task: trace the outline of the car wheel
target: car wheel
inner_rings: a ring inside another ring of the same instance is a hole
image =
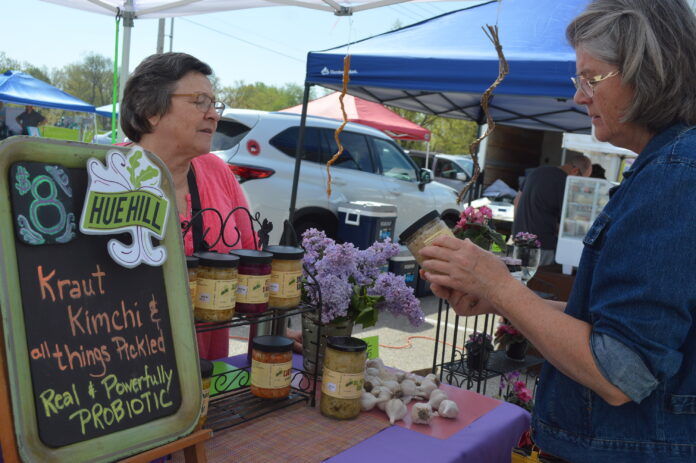
[[[323,220],[323,218],[315,217],[309,217],[298,220],[294,225],[294,227],[297,235],[300,240],[304,231],[313,228],[324,231],[327,237],[336,240],[336,233],[337,225],[335,219],[329,220]]]

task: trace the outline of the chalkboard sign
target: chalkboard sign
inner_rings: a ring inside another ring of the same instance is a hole
[[[0,145],[0,165],[4,179],[4,199],[0,200],[0,230],[5,278],[2,303],[8,372],[18,446],[27,460],[47,461],[58,457],[80,461],[108,461],[171,441],[193,429],[200,404],[200,383],[185,265],[176,213],[165,222],[167,234],[158,245],[167,251],[163,266],[143,265],[128,269],[111,257],[107,244],[115,238],[128,245],[129,235],[84,235],[77,226],[84,204],[89,179],[84,166],[90,157],[103,160],[107,148],[64,142],[38,142],[34,140]],[[152,160],[163,171],[164,190],[171,194],[171,183],[161,162]],[[160,226],[166,216],[159,215]]]

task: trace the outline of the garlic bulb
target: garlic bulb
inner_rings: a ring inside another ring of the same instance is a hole
[[[455,401],[449,400],[443,400],[440,404],[438,409],[438,413],[441,417],[453,419],[457,417],[459,413],[459,409]]]
[[[430,424],[433,416],[433,412],[429,404],[425,403],[417,403],[413,405],[411,412],[412,420],[413,423],[422,424]]]
[[[374,359],[370,359],[366,360],[366,367],[371,368],[376,368],[381,372],[384,368],[384,364],[381,358],[372,358]]]
[[[433,391],[437,389],[437,385],[433,382],[429,380],[424,380],[418,388],[418,395],[424,399],[428,399]]]
[[[364,411],[369,411],[373,409],[378,402],[378,398],[371,394],[366,392],[362,392],[360,400],[361,410]]]
[[[370,392],[371,393],[376,397],[379,397],[380,394],[382,389],[382,386],[373,386]]]
[[[401,382],[400,386],[402,391],[405,396],[415,396],[417,393],[417,389],[416,385],[414,381],[410,379],[405,379]]]
[[[436,389],[431,392],[429,399],[429,404],[433,410],[437,410],[439,407],[442,401],[448,399],[447,394],[443,391],[439,389]]]
[[[388,417],[391,424],[393,424],[397,421],[403,419],[406,415],[408,411],[406,406],[401,400],[397,399],[390,399],[386,404],[385,411]]]
[[[365,376],[374,377],[379,377],[380,373],[381,373],[379,369],[371,367],[367,367],[365,371]]]
[[[400,383],[405,379],[406,375],[406,373],[404,372],[398,372],[395,374],[396,380],[399,384]]]
[[[388,401],[392,399],[392,394],[390,390],[383,387],[380,391],[380,393],[377,397],[378,400],[377,405],[378,408],[383,411],[385,410],[386,404]]]
[[[436,384],[439,388],[440,382],[440,378],[439,380],[438,376],[433,373],[429,373],[431,374],[426,375],[425,380],[429,380]]]
[[[396,381],[391,380],[387,380],[382,382],[382,387],[386,387],[387,388],[393,393],[397,392],[397,391],[401,390],[400,384]]]

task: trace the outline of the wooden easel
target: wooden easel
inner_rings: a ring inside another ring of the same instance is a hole
[[[21,462],[16,444],[16,438],[12,416],[10,394],[9,390],[5,356],[3,327],[0,319],[0,444],[3,457],[5,462]],[[206,463],[207,459],[204,446],[204,442],[212,438],[212,429],[202,429],[180,439],[122,460],[121,463],[147,463],[157,458],[162,457],[180,450],[184,450],[185,462],[190,463]]]

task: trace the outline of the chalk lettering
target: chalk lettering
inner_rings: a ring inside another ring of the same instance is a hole
[[[160,335],[156,338],[152,338],[146,333],[142,338],[138,335],[134,336],[133,342],[128,342],[124,336],[115,336],[110,339],[116,346],[116,350],[120,360],[132,360],[143,357],[151,356],[160,352],[164,353],[166,350],[164,343],[164,337],[160,330]]]
[[[42,392],[39,397],[43,406],[46,417],[51,417],[52,414],[57,414],[64,409],[75,405],[80,406],[80,403],[76,388],[74,384],[72,384],[71,391],[65,391],[61,393],[57,393],[55,390],[50,388]]]
[[[103,332],[110,333],[113,331],[121,331],[132,328],[139,328],[143,326],[140,313],[137,309],[138,302],[133,303],[135,310],[126,308],[125,302],[121,299],[120,308],[109,313],[103,312],[92,314],[87,310],[80,307],[75,311],[70,304],[66,308],[68,315],[68,319],[73,337],[79,334],[97,335]]]
[[[57,361],[59,369],[63,371],[68,369],[73,370],[77,368],[84,368],[97,366],[101,366],[101,371],[88,373],[92,377],[99,378],[105,376],[107,369],[107,365],[111,360],[111,356],[106,345],[102,345],[98,347],[86,348],[80,344],[79,349],[74,350],[65,343],[62,348],[57,344],[55,344],[55,350],[52,355]]]
[[[106,294],[103,287],[103,278],[106,274],[101,269],[97,263],[96,271],[90,274],[92,278],[79,280],[61,279],[52,282],[56,274],[55,269],[52,269],[48,274],[44,274],[44,270],[42,265],[37,266],[37,276],[42,300],[49,298],[54,302],[58,299],[63,301],[66,297],[64,291],[67,287],[68,296],[72,299],[79,299],[83,297],[93,296],[97,295],[94,289],[93,284],[96,279],[98,295]]]
[[[127,394],[138,393],[144,390],[167,384],[164,390],[169,391],[173,374],[173,369],[165,369],[162,365],[158,365],[154,374],[150,374],[148,365],[145,365],[143,375],[132,378],[125,382],[119,381],[118,377],[114,374],[110,374],[103,378],[100,382],[106,393],[109,400],[114,396],[121,396]]]

